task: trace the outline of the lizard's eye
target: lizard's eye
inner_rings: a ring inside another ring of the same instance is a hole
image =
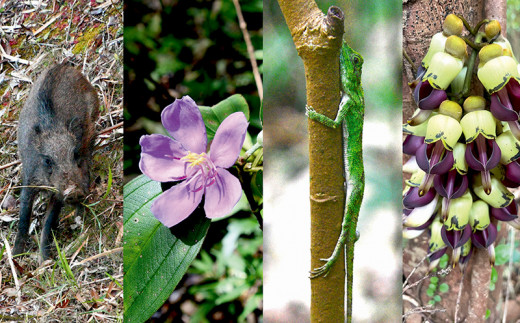
[[[353,62],[354,64],[358,64],[359,62],[359,58],[356,56],[353,57]]]

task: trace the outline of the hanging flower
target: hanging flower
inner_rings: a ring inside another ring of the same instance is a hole
[[[200,111],[194,101],[188,96],[184,96],[165,108],[161,114],[162,124],[173,138],[158,134],[146,135],[141,137],[140,142],[142,149],[139,166],[142,172],[153,180],[162,182],[183,181],[166,191],[153,201],[151,211],[158,220],[166,226],[171,227],[186,219],[200,203],[205,194],[204,210],[207,218],[215,218],[227,215],[237,203],[241,197],[242,191],[239,180],[225,169],[232,166],[238,157],[246,135],[248,123],[245,116],[242,112],[237,112],[230,115],[220,124],[208,153],[206,130]]]

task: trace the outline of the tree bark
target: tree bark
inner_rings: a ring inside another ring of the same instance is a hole
[[[305,69],[307,104],[320,113],[334,119],[339,105],[340,98],[339,75],[339,54],[342,43],[344,20],[343,12],[337,7],[329,8],[327,15],[323,14],[313,0],[278,0],[299,55],[303,61]],[[324,263],[319,259],[330,257],[340,233],[345,201],[342,149],[342,138],[341,129],[332,129],[310,119],[308,123],[309,139],[309,152],[311,215],[311,269],[319,267]],[[338,260],[326,277],[319,277],[311,280],[311,322],[344,322],[344,296],[345,274],[344,261]]]

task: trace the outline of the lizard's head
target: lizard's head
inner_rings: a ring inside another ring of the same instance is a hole
[[[340,56],[340,64],[342,81],[347,81],[342,78],[348,78],[350,82],[361,84],[361,74],[363,61],[363,57],[358,53],[351,48],[345,43],[343,43]]]

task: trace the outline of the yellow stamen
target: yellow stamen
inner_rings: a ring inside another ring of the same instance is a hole
[[[206,153],[196,154],[198,153],[188,152],[188,154],[180,159],[183,161],[187,161],[189,164],[190,162],[189,167],[193,167],[198,166],[206,162],[207,158],[207,157]]]

